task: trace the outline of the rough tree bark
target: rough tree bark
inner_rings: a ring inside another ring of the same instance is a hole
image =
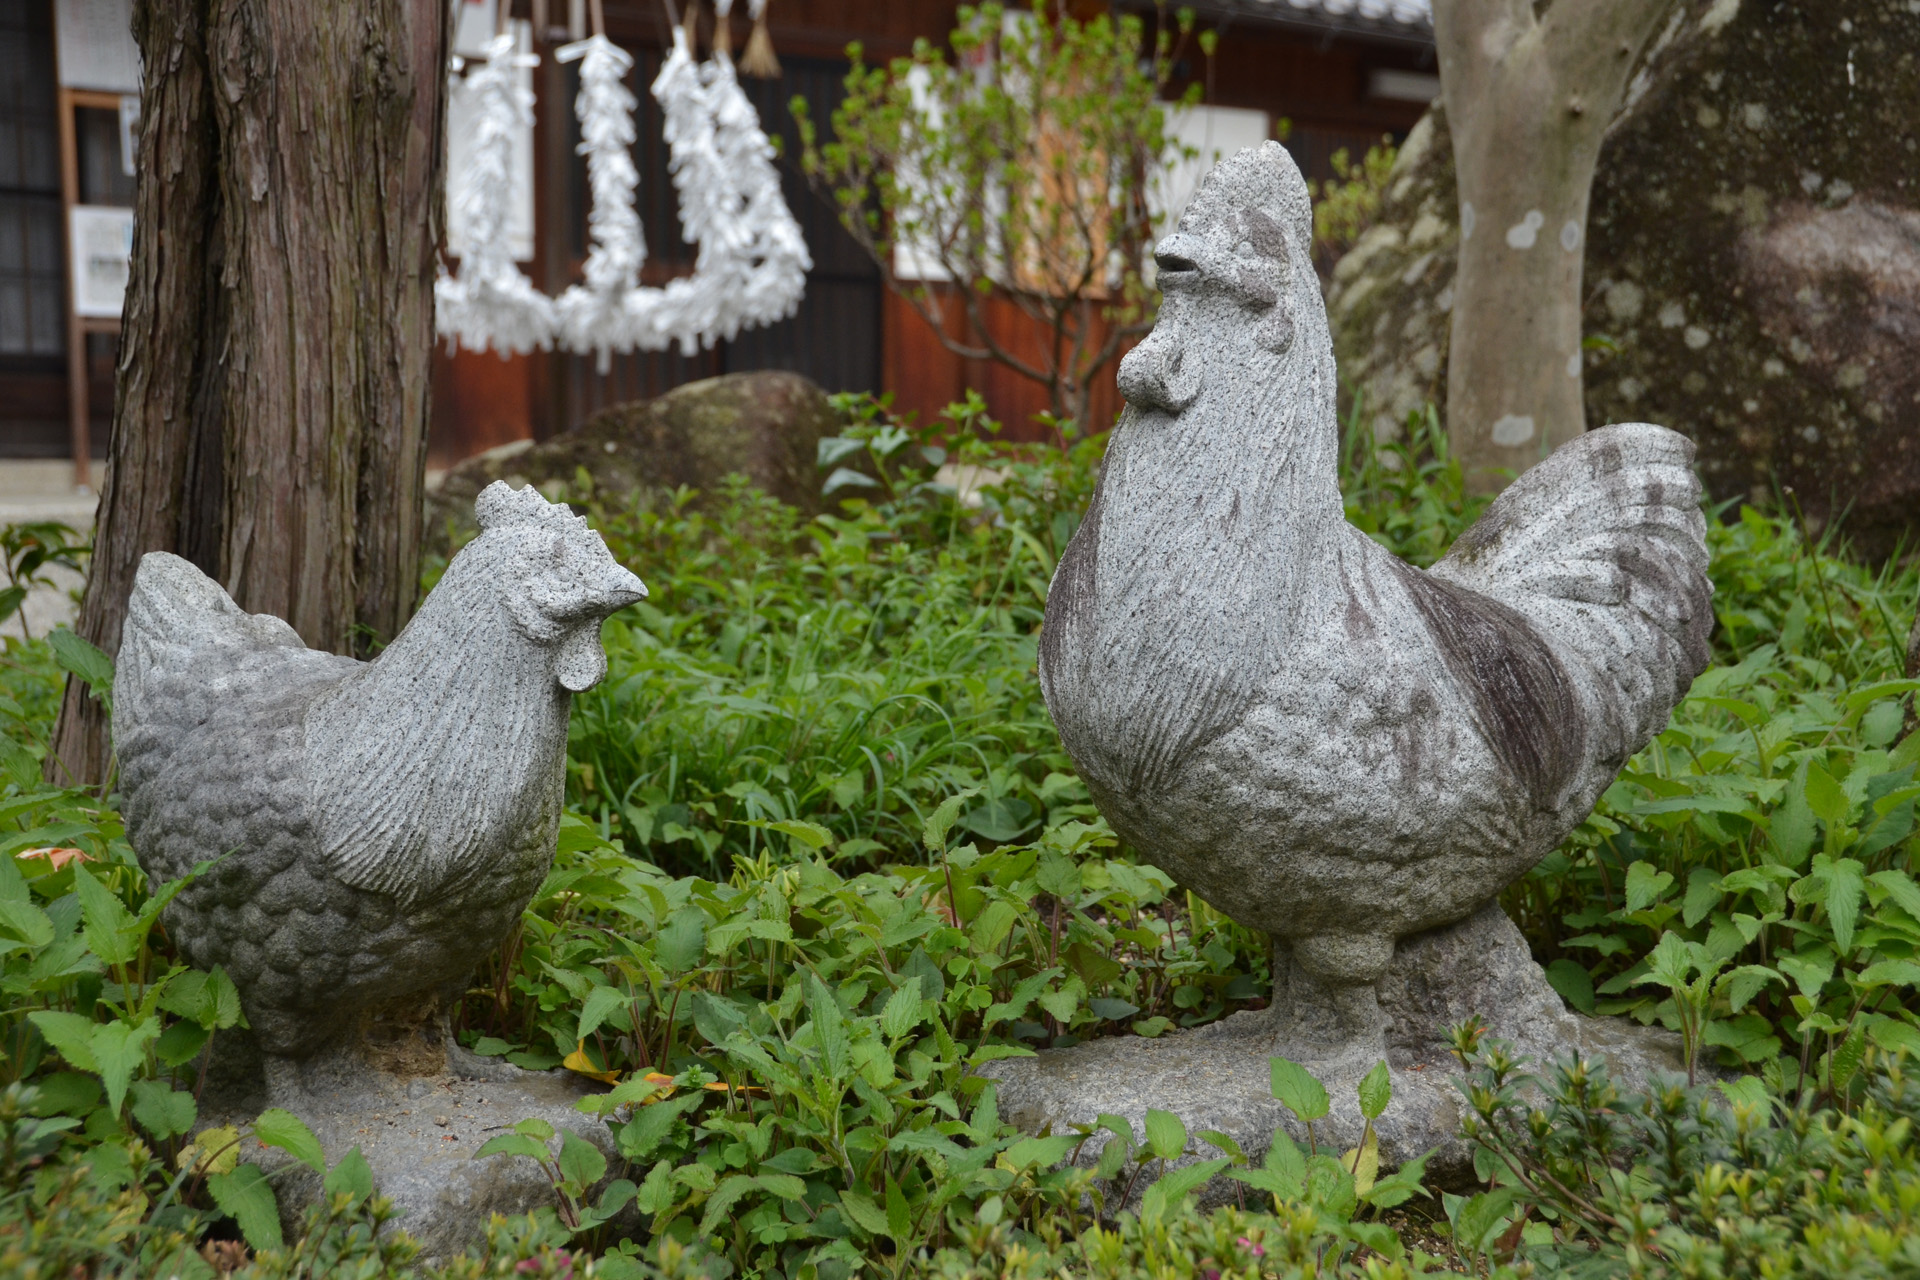
[[[360,652],[396,634],[415,605],[420,553],[436,250],[441,230],[449,6],[442,0],[340,0],[309,6],[265,0],[142,0],[133,21],[145,68],[134,245],[124,318],[108,471],[78,631],[111,655],[117,651],[128,592],[141,555],[161,549],[187,557],[227,589],[244,609],[281,615],[314,647]],[[109,755],[103,708],[70,680],[47,768],[54,780],[99,781]]]
[[[1475,491],[1489,492],[1583,430],[1581,286],[1590,186],[1604,131],[1619,109],[1634,66],[1676,0],[1436,0],[1434,18],[1446,113],[1452,128],[1461,235],[1448,368],[1447,424],[1450,441]]]

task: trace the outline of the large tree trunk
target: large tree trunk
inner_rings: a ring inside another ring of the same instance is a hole
[[[361,652],[392,637],[408,618],[417,595],[432,334],[432,289],[441,218],[449,9],[444,0],[338,0],[301,6],[278,0],[143,0],[133,22],[145,65],[133,258],[124,317],[109,466],[78,631],[110,654],[117,651],[128,593],[141,555],[159,549],[186,556],[227,589],[244,609],[283,616],[312,647]],[[48,767],[55,780],[99,780],[109,754],[102,708],[70,681]]]
[[[1475,490],[1488,493],[1585,429],[1582,392],[1581,287],[1590,185],[1603,134],[1620,107],[1632,69],[1674,0],[1553,0],[1538,14],[1535,0],[1437,0],[1434,16],[1444,100],[1452,131],[1461,231],[1448,372],[1447,425],[1451,444]]]

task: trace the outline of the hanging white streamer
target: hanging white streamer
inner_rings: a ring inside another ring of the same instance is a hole
[[[555,51],[557,61],[581,60],[580,85],[574,104],[583,137],[578,150],[586,156],[592,204],[589,219],[590,248],[583,269],[585,284],[569,287],[555,303],[561,344],[574,351],[596,353],[598,372],[607,373],[611,351],[631,351],[638,335],[626,297],[638,286],[639,272],[646,255],[644,233],[634,205],[638,176],[630,154],[636,135],[633,115],[638,102],[623,82],[632,65],[632,57],[599,34]]]
[[[517,53],[515,35],[503,32],[489,43],[484,64],[453,89],[470,97],[474,104],[474,135],[469,164],[459,176],[453,198],[468,231],[457,275],[449,276],[443,267],[435,285],[437,330],[455,344],[479,350],[491,347],[504,356],[552,346],[555,321],[553,302],[533,286],[513,260],[508,226],[513,200],[513,133],[532,124],[533,94],[518,84],[517,70],[538,64],[536,55]]]
[[[661,106],[685,240],[698,246],[695,274],[672,281],[663,289],[636,289],[628,299],[639,320],[638,346],[660,350],[677,341],[683,353],[735,336],[741,328],[772,323],[792,315],[804,293],[805,275],[813,265],[796,221],[784,201],[771,146],[726,57],[718,57],[703,65],[695,63],[683,35],[676,31],[673,48],[652,88]]]
[[[556,59],[582,62],[577,106],[592,198],[584,279],[553,302],[538,292],[513,263],[506,235],[512,129],[531,122],[531,98],[514,84],[511,68],[530,64],[504,36],[489,46],[487,65],[468,78],[464,91],[478,96],[474,165],[462,177],[459,194],[474,239],[456,279],[443,276],[436,286],[440,331],[470,346],[517,353],[558,340],[566,349],[594,354],[603,374],[613,352],[666,349],[677,343],[684,354],[793,315],[803,295],[811,259],[796,221],[784,200],[771,145],[726,56],[697,64],[681,29],[675,28],[673,47],[651,89],[662,108],[684,238],[698,247],[695,272],[656,289],[637,284],[647,250],[634,199],[639,179],[631,158],[636,100],[623,84],[633,60],[600,34],[557,50]]]

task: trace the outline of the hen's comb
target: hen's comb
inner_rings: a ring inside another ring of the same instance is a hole
[[[566,504],[548,502],[531,484],[516,491],[503,481],[495,481],[484,489],[475,501],[475,512],[479,525],[485,530],[521,525],[545,526],[561,532],[587,527],[584,518],[574,515]]]

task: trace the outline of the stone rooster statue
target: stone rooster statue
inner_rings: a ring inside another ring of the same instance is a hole
[[[114,687],[113,725],[129,840],[154,885],[172,881],[206,859],[221,859],[169,904],[164,922],[183,955],[198,967],[224,966],[235,982],[261,1050],[285,1062],[341,1041],[367,1006],[458,981],[507,934],[548,870],[555,852],[571,697],[605,675],[601,620],[647,595],[641,580],[613,561],[599,535],[562,506],[496,481],[475,503],[482,534],[458,554],[405,631],[370,664],[308,649],[282,619],[245,612],[188,561],[159,552],[144,557],[132,591]]]
[[[1630,756],[1657,733],[1708,657],[1711,591],[1691,442],[1662,427],[1634,423],[1594,430],[1520,476],[1430,572],[1408,566],[1346,522],[1338,485],[1335,362],[1310,248],[1312,223],[1306,186],[1286,151],[1271,141],[1220,164],[1155,254],[1164,301],[1153,333],[1124,358],[1117,381],[1128,405],[1110,439],[1101,484],[1053,579],[1038,656],[1044,693],[1065,745],[1116,833],[1222,911],[1275,939],[1274,1052],[1360,1070],[1385,1054],[1376,988],[1401,938],[1467,918],[1554,847],[1585,815]]]

